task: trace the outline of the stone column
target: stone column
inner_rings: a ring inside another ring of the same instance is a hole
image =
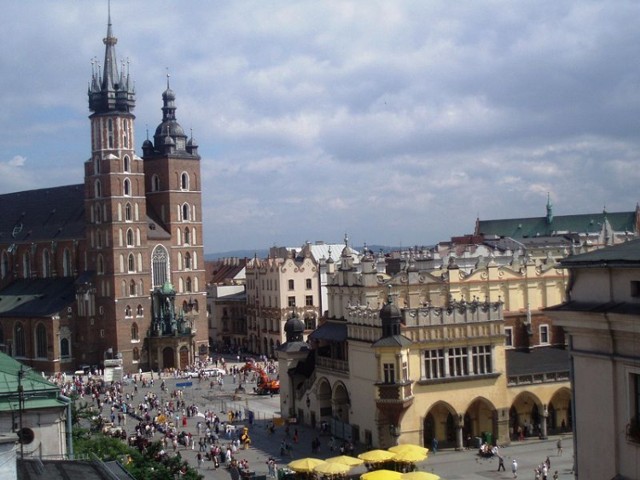
[[[464,422],[464,418],[462,415],[458,415],[458,418],[456,434],[456,450],[460,451],[464,450],[464,439],[463,432]]]
[[[541,439],[546,439],[548,438],[547,433],[547,427],[548,413],[548,409],[546,404],[543,405],[543,410],[541,426]]]

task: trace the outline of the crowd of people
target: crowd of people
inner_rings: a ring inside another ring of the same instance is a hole
[[[236,428],[238,422],[250,420],[242,410],[219,412],[209,409],[202,411],[198,405],[185,399],[184,390],[180,388],[168,389],[165,378],[181,378],[183,370],[170,369],[163,372],[138,373],[125,375],[121,381],[106,381],[101,370],[85,375],[70,375],[59,373],[47,379],[59,386],[63,395],[77,398],[79,402],[88,411],[92,428],[106,433],[111,429],[118,428],[118,438],[128,441],[129,445],[143,451],[152,442],[160,442],[161,446],[158,455],[162,457],[173,455],[182,458],[179,449],[190,449],[196,452],[196,468],[202,468],[208,461],[213,469],[227,467],[233,477],[235,472],[249,471],[248,461],[235,458],[240,448],[248,448],[250,441],[247,428]],[[229,365],[222,359],[211,359],[189,366],[188,371],[203,371],[212,366],[223,369],[229,375],[241,375],[240,365]],[[195,435],[186,428],[191,418],[197,418]],[[162,397],[150,390],[159,381]],[[262,368],[274,371],[275,363],[267,361]]]

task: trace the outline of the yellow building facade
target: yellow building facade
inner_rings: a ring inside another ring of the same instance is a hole
[[[392,275],[381,273],[376,269],[376,261],[370,253],[363,255],[359,270],[353,267],[350,247],[346,247],[337,263],[328,261],[329,318],[310,336],[313,368],[305,371],[290,366],[286,375],[281,371],[281,388],[294,399],[282,410],[313,425],[325,421],[336,436],[374,446],[386,447],[398,443],[416,443],[432,448],[435,440],[441,447],[463,448],[479,442],[506,444],[520,434],[546,436],[549,428],[555,431],[571,428],[570,398],[568,357],[561,350],[542,344],[523,352],[517,351],[517,344],[506,345],[505,330],[508,322],[521,321],[531,327],[540,315],[539,309],[563,300],[565,278],[552,256],[522,257],[508,262],[501,258],[481,260],[473,269],[461,268],[453,260],[444,268],[425,268],[418,258],[407,262],[407,267]],[[520,370],[508,367],[512,356]],[[386,318],[390,309],[394,320]]]

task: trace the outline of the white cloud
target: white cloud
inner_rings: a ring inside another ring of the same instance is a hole
[[[370,1],[365,8],[355,1],[244,2],[147,0],[135,2],[112,1],[111,9],[118,57],[131,59],[130,70],[137,89],[137,146],[161,120],[161,96],[169,67],[172,89],[177,93],[178,119],[187,132],[192,128],[200,146],[204,192],[205,249],[209,251],[266,247],[275,241],[292,245],[311,239],[340,240],[344,232],[371,243],[426,244],[471,231],[477,213],[483,218],[543,215],[547,192],[551,193],[556,214],[600,211],[605,203],[610,210],[632,210],[637,202],[640,115],[640,66],[632,60],[640,55],[639,3],[630,1],[554,1],[524,2]],[[29,22],[9,22],[0,33],[0,104],[0,158],[15,160],[0,161],[0,192],[83,182],[83,163],[90,153],[86,89],[93,56],[102,60],[106,18],[105,4],[62,0],[58,2],[9,2],[2,12],[8,18],[29,18]]]

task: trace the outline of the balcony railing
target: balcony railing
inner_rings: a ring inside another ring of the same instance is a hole
[[[513,386],[559,382],[566,382],[570,380],[569,371],[561,371],[557,372],[539,373],[520,375],[508,376],[508,386]]]
[[[316,359],[316,366],[322,368],[344,372],[349,372],[349,366],[348,361],[344,360],[340,360],[327,357],[318,356]]]

